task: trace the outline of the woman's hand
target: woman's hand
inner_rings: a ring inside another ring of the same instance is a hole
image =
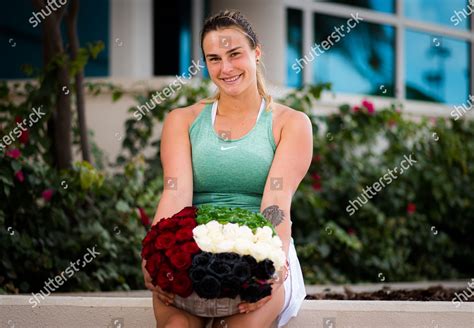
[[[171,293],[168,293],[164,291],[158,286],[155,287],[152,282],[152,279],[145,267],[147,261],[143,260],[142,263],[142,270],[144,277],[145,287],[157,295],[160,300],[161,301],[166,305],[168,305],[173,304],[175,295]]]
[[[271,300],[272,296],[273,295],[268,295],[270,296],[265,297],[254,303],[243,302],[239,304],[239,309],[240,313],[248,313],[254,311],[258,309],[264,305],[269,301]]]

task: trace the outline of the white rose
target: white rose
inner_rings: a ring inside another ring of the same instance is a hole
[[[253,243],[247,239],[239,238],[235,240],[234,248],[235,252],[239,254],[240,255],[250,255],[250,251],[253,245]]]
[[[261,227],[257,228],[256,233],[256,235],[257,241],[266,242],[268,242],[272,240],[272,237],[273,233],[270,227],[266,226],[265,227]]]
[[[240,239],[245,239],[251,242],[253,242],[255,238],[253,233],[251,229],[247,226],[240,226],[238,230],[238,235]]]
[[[271,242],[272,247],[277,248],[281,248],[283,245],[281,239],[277,235],[272,237]]]
[[[195,240],[199,248],[203,251],[210,252],[214,252],[214,248],[215,244],[209,237],[204,235],[205,236],[200,236],[199,238],[195,238]]]
[[[222,232],[222,225],[218,222],[214,220],[212,220],[206,224],[206,226],[209,232],[213,232],[216,231]]]
[[[234,223],[228,223],[223,226],[223,233],[226,239],[236,239],[239,235],[239,225]]]
[[[251,249],[251,255],[258,261],[262,261],[267,258],[269,258],[271,251],[271,249],[267,244],[263,243],[255,243]]]
[[[286,256],[283,250],[280,249],[275,252],[272,253],[271,259],[274,265],[276,271],[279,271],[284,265],[286,261]]]
[[[225,240],[224,235],[223,236],[222,231],[214,230],[216,231],[209,231],[207,235],[212,241],[212,242],[217,243],[221,241]]]
[[[205,225],[197,225],[193,230],[193,235],[195,238],[199,238],[199,237],[207,235],[208,231],[207,226]]]
[[[233,240],[224,240],[220,242],[219,241],[216,245],[215,243],[215,249],[217,253],[220,253],[229,252],[233,251],[235,243]]]

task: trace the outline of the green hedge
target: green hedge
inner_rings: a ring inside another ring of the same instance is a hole
[[[473,226],[473,205],[474,125],[472,121],[426,120],[416,123],[403,117],[393,108],[372,110],[370,102],[356,110],[344,104],[336,114],[323,117],[310,115],[314,101],[328,85],[303,87],[290,93],[280,101],[311,116],[314,132],[314,159],[309,172],[295,195],[292,208],[293,234],[307,283],[409,280],[463,278],[473,272],[473,250],[470,236]],[[17,142],[10,147],[21,150],[21,157],[0,153],[0,246],[2,258],[0,265],[0,292],[38,292],[49,278],[58,275],[95,245],[101,254],[67,281],[58,291],[137,289],[143,288],[140,266],[140,242],[146,231],[146,214],[152,219],[163,185],[159,154],[159,140],[151,140],[153,129],[170,109],[190,104],[209,95],[209,81],[195,86],[187,85],[137,122],[133,117],[136,106],[129,108],[130,118],[126,123],[127,132],[122,145],[122,152],[117,161],[118,172],[112,175],[102,172],[101,150],[94,146],[95,168],[86,163],[76,163],[74,169],[57,173],[48,164],[47,152],[40,152],[48,146],[45,124],[39,124],[29,130],[29,142]],[[410,153],[418,162],[351,216],[345,211],[349,201],[355,199],[366,185],[372,185],[390,168],[396,167],[405,155]],[[0,88],[0,128],[2,136],[14,126],[15,116],[24,115],[30,110],[37,89],[30,84],[21,104],[13,103],[8,95],[17,92],[3,84]],[[128,95],[118,87],[106,84],[91,84],[88,89],[98,94],[105,88],[113,91],[114,101],[123,96],[132,96],[138,104],[144,104],[156,90],[150,90],[144,94]],[[150,159],[140,156],[146,146],[156,149]],[[19,171],[23,173],[23,181],[14,175]]]

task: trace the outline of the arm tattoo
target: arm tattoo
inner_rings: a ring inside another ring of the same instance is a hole
[[[283,220],[284,218],[284,212],[276,205],[272,205],[268,207],[262,212],[262,214],[265,218],[271,222],[274,227],[278,226]]]

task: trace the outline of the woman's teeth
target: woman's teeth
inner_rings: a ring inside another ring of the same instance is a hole
[[[231,77],[233,78],[223,79],[224,82],[233,82],[237,80],[238,80],[241,75],[237,75],[239,76]]]

